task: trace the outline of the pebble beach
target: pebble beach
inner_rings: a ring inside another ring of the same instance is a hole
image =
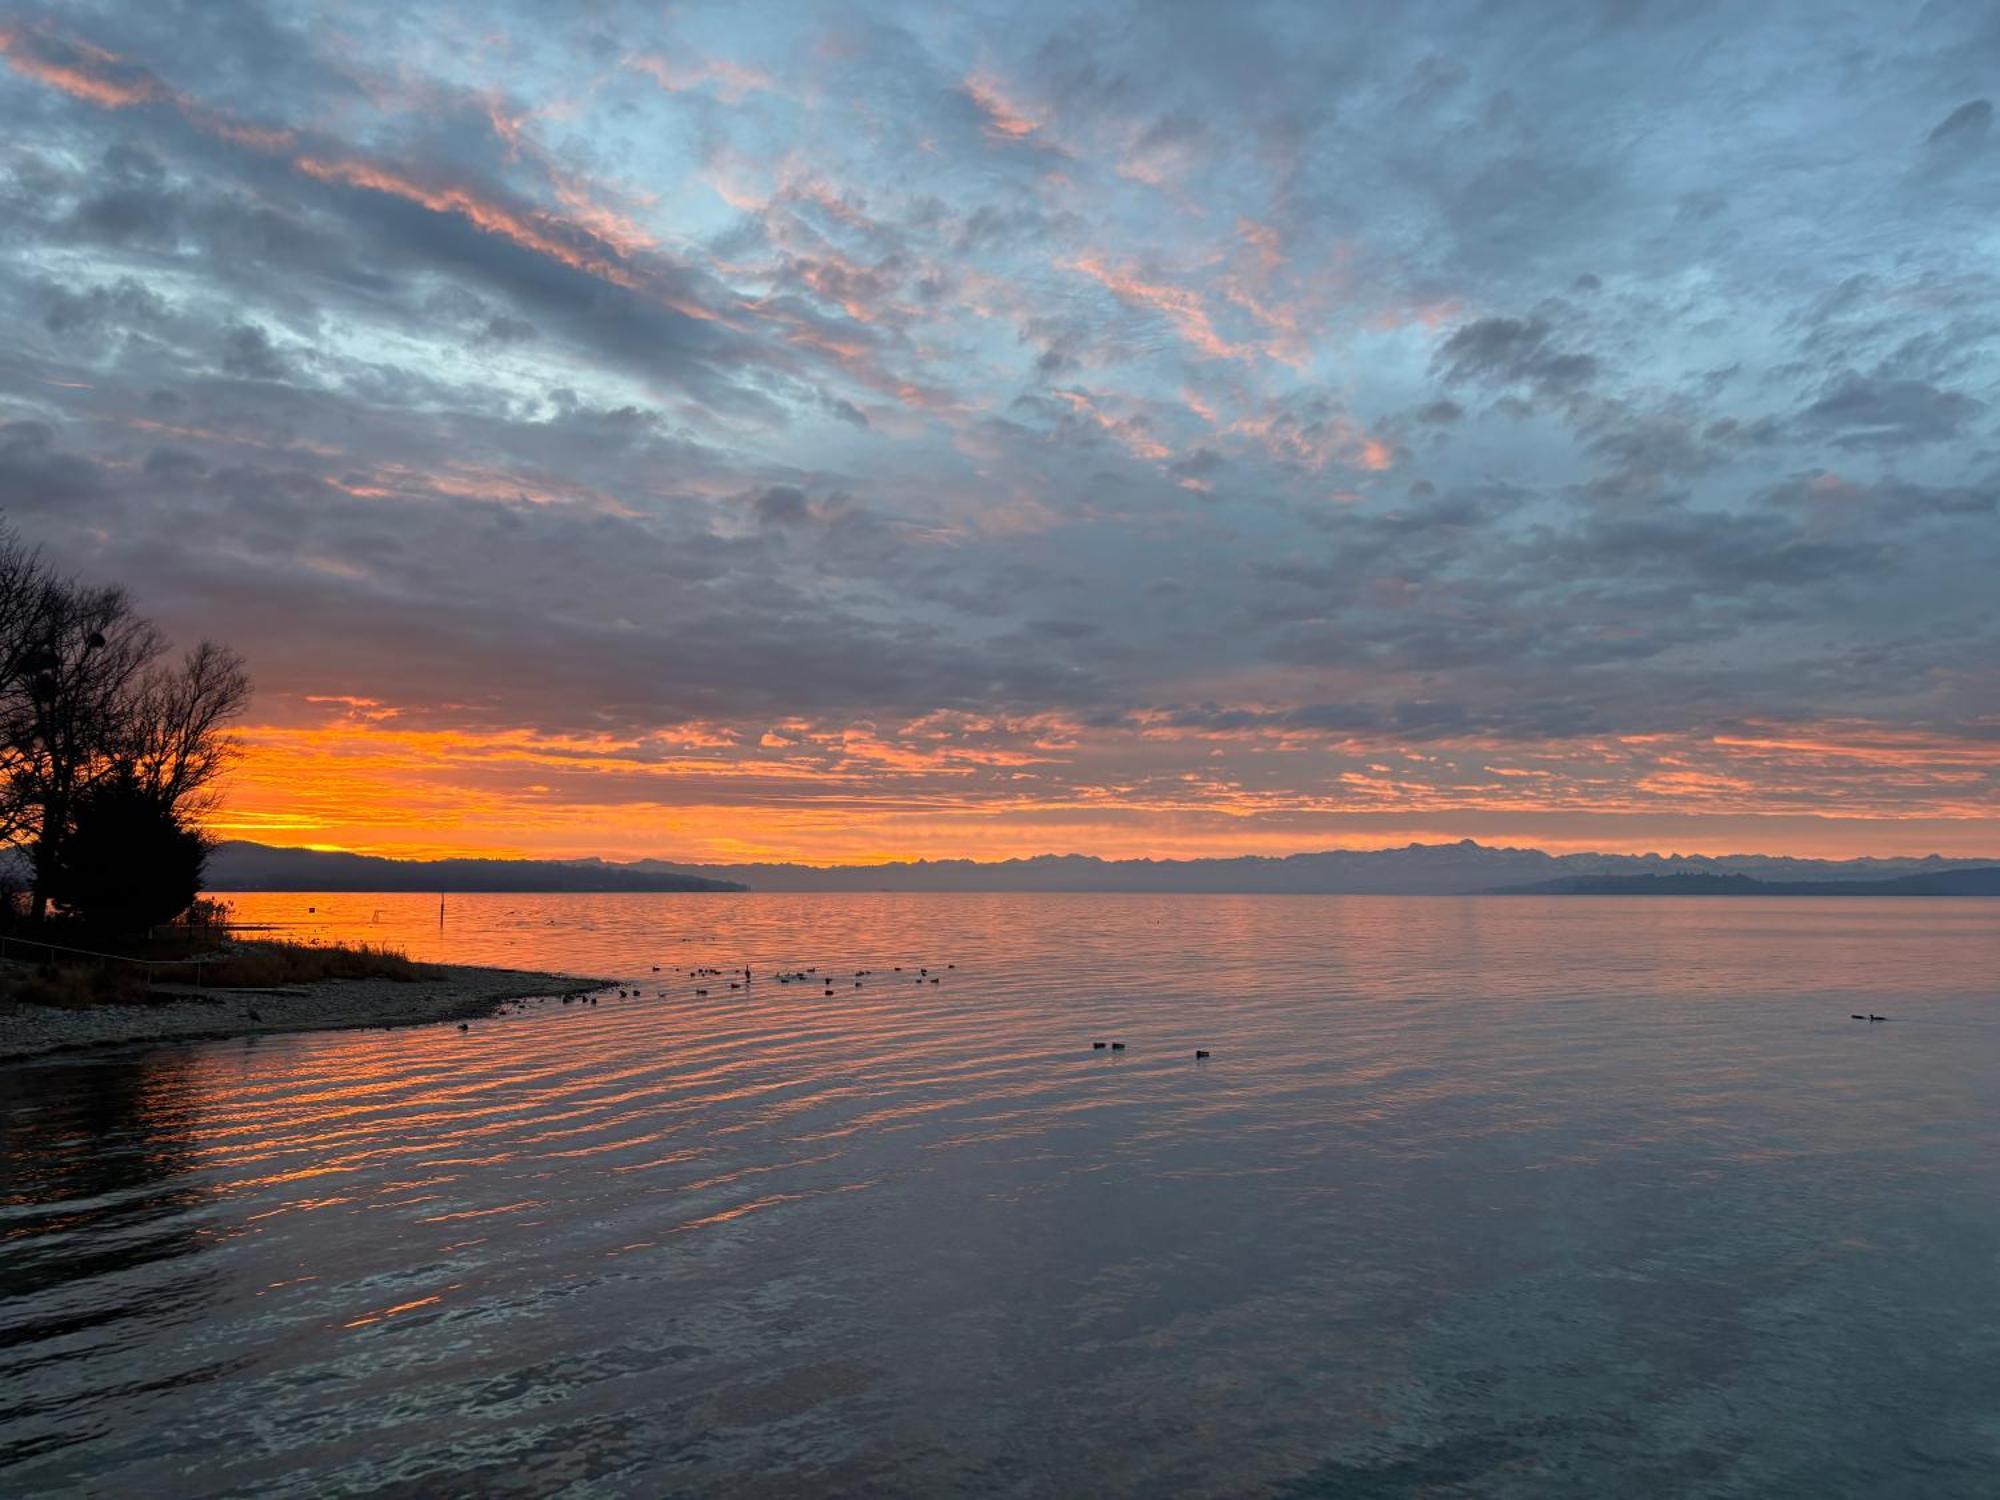
[[[552,972],[441,964],[420,980],[336,979],[269,989],[200,991],[190,987],[163,988],[156,1002],[71,1008],[0,1002],[0,1062],[80,1049],[211,1039],[269,1033],[418,1025],[479,1018],[511,1000],[587,992],[600,987],[597,981]]]

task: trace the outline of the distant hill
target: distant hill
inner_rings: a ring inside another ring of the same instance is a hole
[[[1992,859],[1895,858],[1828,861],[1748,854],[1724,856],[1577,854],[1553,855],[1537,849],[1494,847],[1468,840],[1381,850],[1337,850],[1287,856],[1173,860],[1105,860],[1080,855],[1051,855],[999,861],[947,860],[830,867],[783,864],[708,865],[642,861],[633,867],[740,881],[759,891],[1011,891],[1412,894],[1474,894],[1541,881],[1588,876],[1739,875],[1759,880],[1840,882],[1890,879],[2000,862]]]
[[[1547,895],[1622,895],[1925,897],[1962,896],[2000,896],[2000,868],[1991,866],[1920,873],[1887,879],[1795,881],[1761,880],[1738,874],[1687,873],[1666,875],[1568,877],[1499,889],[1494,894]]]
[[[1955,890],[1868,891],[1866,885],[1959,876],[1971,867],[2000,867],[2000,860],[1947,860],[1937,857],[1827,861],[1756,855],[1718,856],[1571,854],[1486,846],[1467,841],[1368,851],[1338,850],[1277,857],[1169,860],[1106,860],[1073,854],[995,861],[949,860],[827,867],[787,864],[698,865],[663,862],[457,860],[409,861],[233,842],[220,845],[210,859],[211,890],[632,891],[704,890],[1211,893],[1464,895],[1528,889],[1550,894],[1589,894],[1589,881],[1653,881],[1623,893],[1726,894],[1748,881],[1744,894],[1774,894],[1773,885],[1839,885],[1841,894],[1958,894]]]
[[[237,841],[219,844],[210,855],[204,889],[214,892],[266,891],[471,892],[655,892],[742,891],[741,884],[697,876],[589,861],[575,862],[479,859],[408,861],[345,853],[282,848]]]

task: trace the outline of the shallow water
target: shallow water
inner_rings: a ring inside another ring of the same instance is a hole
[[[865,895],[450,897],[440,931],[434,897],[235,897],[239,919],[399,943],[417,954],[637,979],[642,995],[456,1026],[211,1043],[0,1069],[0,1494],[566,1494],[1993,1495],[2000,1448],[2000,905],[1976,902]],[[687,968],[752,966],[752,987],[695,998]],[[834,995],[771,977],[808,964],[839,975]]]

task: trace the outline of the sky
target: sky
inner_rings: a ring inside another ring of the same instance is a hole
[[[1999,7],[1969,3],[873,4],[287,4],[234,0],[76,0],[0,11],[0,509],[65,569],[119,583],[183,643],[211,635],[245,652],[258,689],[218,834],[375,852],[845,861],[927,856],[1272,854],[1468,837],[1563,850],[2000,855],[2000,389]]]

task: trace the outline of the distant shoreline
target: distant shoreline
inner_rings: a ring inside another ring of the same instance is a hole
[[[549,972],[460,965],[428,965],[436,977],[407,981],[380,979],[332,979],[282,989],[198,992],[189,987],[155,1003],[65,1008],[20,1004],[0,1009],[0,1065],[64,1053],[311,1031],[402,1027],[481,1018],[516,999],[576,994],[605,988],[606,981]]]
[[[1553,854],[1532,848],[1491,847],[1466,839],[1453,844],[1412,844],[1402,848],[1214,858],[1105,859],[1084,855],[1050,855],[992,860],[923,859],[864,865],[688,864],[646,859],[617,864],[594,858],[553,861],[490,859],[404,860],[229,841],[217,846],[208,863],[208,887],[215,892],[364,893],[595,893],[721,890],[762,892],[897,891],[1273,894],[1483,894],[1559,881],[1641,877],[1736,877],[1781,884],[1879,882],[2000,866],[2000,858],[1872,857],[1832,860],[1766,855]]]
[[[1493,890],[1496,895],[1574,896],[1858,898],[1936,899],[1945,898],[1990,898],[2000,896],[2000,867],[1986,866],[1908,875],[1886,880],[1808,881],[1775,881],[1734,874],[1686,873],[1627,876],[1581,876]]]

